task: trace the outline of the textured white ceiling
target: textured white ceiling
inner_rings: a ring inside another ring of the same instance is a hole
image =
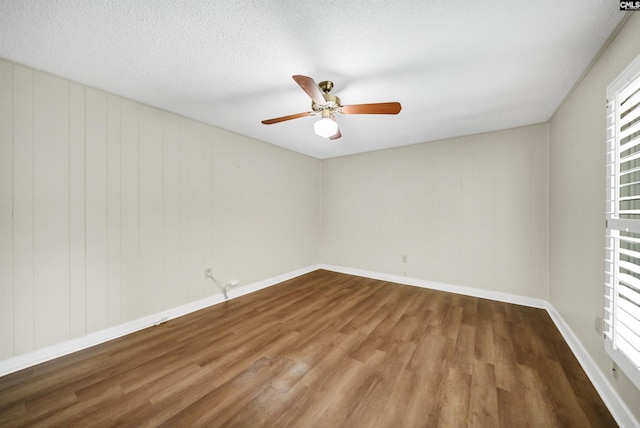
[[[0,0],[0,57],[56,74],[92,86],[320,159],[547,121],[624,16],[612,0],[486,0],[482,1],[296,0],[101,0]],[[332,93],[341,97],[343,104],[397,101],[404,107],[398,116],[356,115],[338,117],[343,137],[333,142],[314,135],[313,124],[318,117],[307,117],[272,125],[261,125],[261,120],[310,110],[310,100],[290,77],[296,73],[336,83]]]

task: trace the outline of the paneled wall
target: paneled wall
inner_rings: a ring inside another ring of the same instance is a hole
[[[12,63],[0,59],[0,360],[96,331],[220,292],[203,274],[208,266],[220,281],[237,279],[246,284],[317,263],[320,234],[320,161],[309,158]]]
[[[325,263],[452,284],[539,298],[548,299],[547,281],[548,267],[547,234],[548,216],[548,126],[544,124],[327,160],[323,162],[323,241],[322,256]]]

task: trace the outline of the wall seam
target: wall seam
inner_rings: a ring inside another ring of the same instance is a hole
[[[86,154],[87,152],[86,148],[87,138],[87,94],[86,87],[83,86],[83,135],[83,161],[84,165],[83,172],[83,215],[84,221],[83,219],[84,259],[84,285],[83,283],[84,291],[84,331],[86,335],[88,332],[88,302],[87,295],[88,297],[87,288],[88,283],[87,280],[87,258],[86,254],[87,246],[87,180],[87,158]]]
[[[67,81],[68,92],[68,103],[67,107],[68,115],[68,151],[67,155],[68,159],[67,183],[68,203],[68,276],[68,281],[67,288],[68,294],[67,298],[68,302],[68,340],[72,337],[72,293],[72,267],[72,224],[71,220],[72,216],[71,201],[71,172],[72,168],[71,149],[72,136],[71,113],[72,85],[70,81]]]
[[[110,248],[111,238],[109,233],[110,219],[110,192],[111,188],[110,175],[110,160],[111,138],[110,116],[109,94],[105,93],[105,114],[106,142],[105,159],[106,167],[105,172],[106,188],[105,201],[106,199],[105,222],[106,248],[105,254],[106,280],[106,326],[111,324],[110,316],[111,314],[111,292],[110,257]]]
[[[12,241],[11,246],[11,266],[12,274],[11,278],[12,284],[11,290],[12,306],[12,344],[11,355],[16,355],[16,331],[17,331],[15,303],[16,299],[15,262],[15,214],[14,216],[15,207],[15,126],[15,64],[9,63],[11,70],[11,151],[11,237]]]
[[[35,301],[36,288],[35,277],[35,236],[36,232],[35,227],[35,145],[34,131],[35,121],[35,94],[36,90],[35,85],[35,72],[30,70],[31,78],[31,130],[31,143],[32,147],[31,160],[31,226],[31,246],[32,270],[31,274],[32,285],[31,289],[32,293],[31,299],[32,313],[36,314]],[[32,326],[31,343],[31,350],[35,349],[35,336],[36,318],[34,315],[31,321]]]

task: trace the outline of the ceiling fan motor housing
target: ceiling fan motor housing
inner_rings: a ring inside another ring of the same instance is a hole
[[[337,111],[341,107],[341,103],[339,98],[329,93],[334,86],[333,81],[323,81],[318,84],[318,87],[322,90],[322,94],[325,100],[325,105],[320,105],[313,101],[312,102],[312,110],[316,112],[322,112],[328,110],[331,115]]]
[[[318,84],[318,86],[321,90],[326,103],[324,105],[320,105],[313,101],[312,102],[312,110],[315,112],[323,112],[326,110],[328,110],[330,116],[337,112],[340,107],[341,109],[341,102],[339,98],[329,93],[334,86],[333,81],[323,81]]]
[[[333,113],[337,111],[341,107],[341,103],[339,97],[324,93],[323,95],[325,99],[326,103],[325,105],[320,105],[312,101],[312,110],[316,112],[320,112],[320,111],[328,109]]]

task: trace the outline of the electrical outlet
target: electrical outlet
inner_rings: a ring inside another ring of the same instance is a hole
[[[206,268],[205,271],[205,279],[207,279],[211,277],[212,277],[212,268]]]
[[[408,256],[405,254],[403,254],[402,257],[402,263],[408,263]]]

